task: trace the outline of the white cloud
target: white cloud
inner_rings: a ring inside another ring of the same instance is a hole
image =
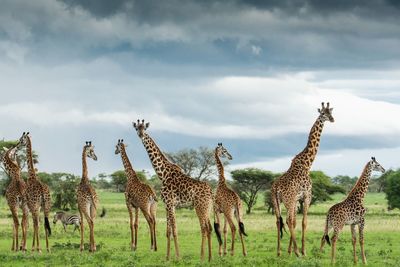
[[[367,162],[368,162],[373,155],[377,160],[386,170],[391,169],[395,169],[399,167],[397,156],[400,152],[400,147],[380,149],[381,148],[373,149],[352,149],[328,151],[321,147],[319,152],[312,167],[312,170],[321,170],[331,176],[342,175],[359,176]],[[275,172],[285,172],[290,166],[292,158],[296,155],[288,156],[276,158],[267,158],[252,162],[246,162],[238,164],[230,164],[227,171],[238,169],[251,167],[269,170]]]

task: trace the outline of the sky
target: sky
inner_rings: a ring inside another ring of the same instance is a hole
[[[173,152],[185,148],[214,147],[221,141],[234,157],[226,171],[238,168],[253,167],[279,172],[287,170],[293,157],[304,148],[310,128],[317,118],[321,102],[330,102],[335,122],[325,124],[317,157],[312,168],[329,174],[358,176],[372,155],[387,169],[400,167],[400,122],[400,2],[379,0],[361,1],[342,0],[334,1],[299,0],[260,1],[254,0],[198,1],[66,0],[62,1],[46,0],[25,1],[19,0],[0,0],[0,119],[0,138],[17,140],[23,131],[30,131],[34,148],[40,156],[39,171],[81,173],[81,151],[85,141],[93,141],[98,158],[98,162],[89,162],[89,176],[122,169],[121,159],[113,153],[117,140],[123,138],[128,145],[127,150],[134,168],[152,170],[147,154],[131,123],[139,118],[151,122],[148,131],[163,151]]]

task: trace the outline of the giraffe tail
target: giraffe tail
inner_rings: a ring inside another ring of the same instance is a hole
[[[241,217],[241,204],[239,203],[236,207],[236,215],[238,222],[239,228],[239,232],[245,236],[248,236],[246,232],[245,231],[244,224]]]
[[[220,226],[219,223],[214,222],[214,228],[218,241],[219,245],[222,245],[222,239],[220,230]]]
[[[44,225],[45,229],[48,233],[49,236],[51,236],[51,229],[48,217],[46,215]]]
[[[280,233],[280,237],[282,240],[283,236],[283,230],[287,233],[286,231],[282,217],[283,216],[279,216],[279,222],[280,230],[279,228]]]
[[[331,244],[330,239],[328,234],[325,234],[324,237],[328,245],[331,246]]]
[[[103,206],[102,210],[102,214],[101,212],[100,216],[102,218],[106,216],[106,212],[107,212],[105,208]]]

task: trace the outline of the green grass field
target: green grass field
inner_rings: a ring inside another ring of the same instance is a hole
[[[107,216],[96,220],[95,232],[98,251],[92,254],[87,251],[79,253],[79,232],[72,233],[73,227],[69,226],[67,233],[63,232],[61,224],[52,225],[53,234],[50,239],[51,253],[47,253],[44,248],[43,227],[41,227],[41,244],[43,251],[41,255],[28,251],[26,254],[11,252],[12,222],[4,198],[0,198],[0,266],[156,266],[286,266],[330,266],[330,247],[326,247],[325,252],[319,253],[320,240],[324,227],[325,213],[331,205],[342,199],[344,195],[335,195],[333,201],[312,206],[310,210],[307,247],[308,255],[304,258],[298,258],[287,255],[288,235],[284,234],[283,243],[283,254],[280,258],[276,257],[276,239],[275,218],[272,214],[267,214],[261,203],[261,198],[253,214],[244,216],[245,227],[249,235],[246,239],[248,257],[241,256],[240,241],[236,240],[236,252],[234,256],[219,257],[217,251],[217,240],[213,231],[213,259],[210,263],[200,261],[200,231],[197,219],[193,211],[186,209],[178,210],[177,215],[178,230],[181,253],[181,259],[167,262],[165,258],[166,252],[166,244],[165,229],[166,225],[164,203],[159,202],[157,225],[158,251],[151,253],[148,226],[141,214],[139,221],[138,248],[134,253],[130,249],[130,240],[129,219],[124,200],[124,195],[120,193],[99,192],[100,202],[107,210]],[[368,266],[400,266],[400,211],[386,211],[386,202],[384,194],[368,194],[365,201],[368,210],[366,219],[365,244]],[[346,227],[339,238],[337,254],[337,266],[353,266],[350,228]],[[28,242],[29,249],[32,241],[32,223],[30,219]],[[86,236],[84,240],[89,241],[87,224],[85,230]],[[300,240],[300,230],[298,225],[297,234],[298,243]],[[301,214],[297,220],[301,221]]]

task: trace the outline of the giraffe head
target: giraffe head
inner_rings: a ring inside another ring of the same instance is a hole
[[[92,145],[91,141],[86,141],[86,143],[84,147],[84,153],[85,153],[87,157],[91,158],[96,161],[97,161],[97,157],[94,151],[94,145]]]
[[[121,152],[127,145],[123,143],[123,139],[118,139],[118,142],[116,146],[115,154],[117,154],[121,153]]]
[[[216,148],[217,155],[221,158],[227,158],[228,160],[232,160],[232,157],[225,147],[221,144],[223,143],[218,143],[217,147]]]
[[[21,136],[17,145],[18,148],[25,147],[26,147],[28,143],[28,139],[30,138],[29,133],[30,132],[23,132],[22,136]]]
[[[322,108],[317,110],[320,114],[320,118],[325,122],[326,121],[334,122],[334,117],[333,119],[332,112],[333,108],[330,108],[329,103],[329,101],[325,107],[325,105],[323,101],[322,104]]]
[[[369,163],[371,167],[372,170],[374,171],[378,171],[384,173],[385,171],[385,169],[376,161],[375,157],[371,157],[371,161]]]
[[[150,124],[149,122],[145,123],[143,119],[142,120],[141,122],[138,118],[137,122],[133,122],[133,126],[137,132],[138,136],[142,139],[146,130],[149,126]]]

